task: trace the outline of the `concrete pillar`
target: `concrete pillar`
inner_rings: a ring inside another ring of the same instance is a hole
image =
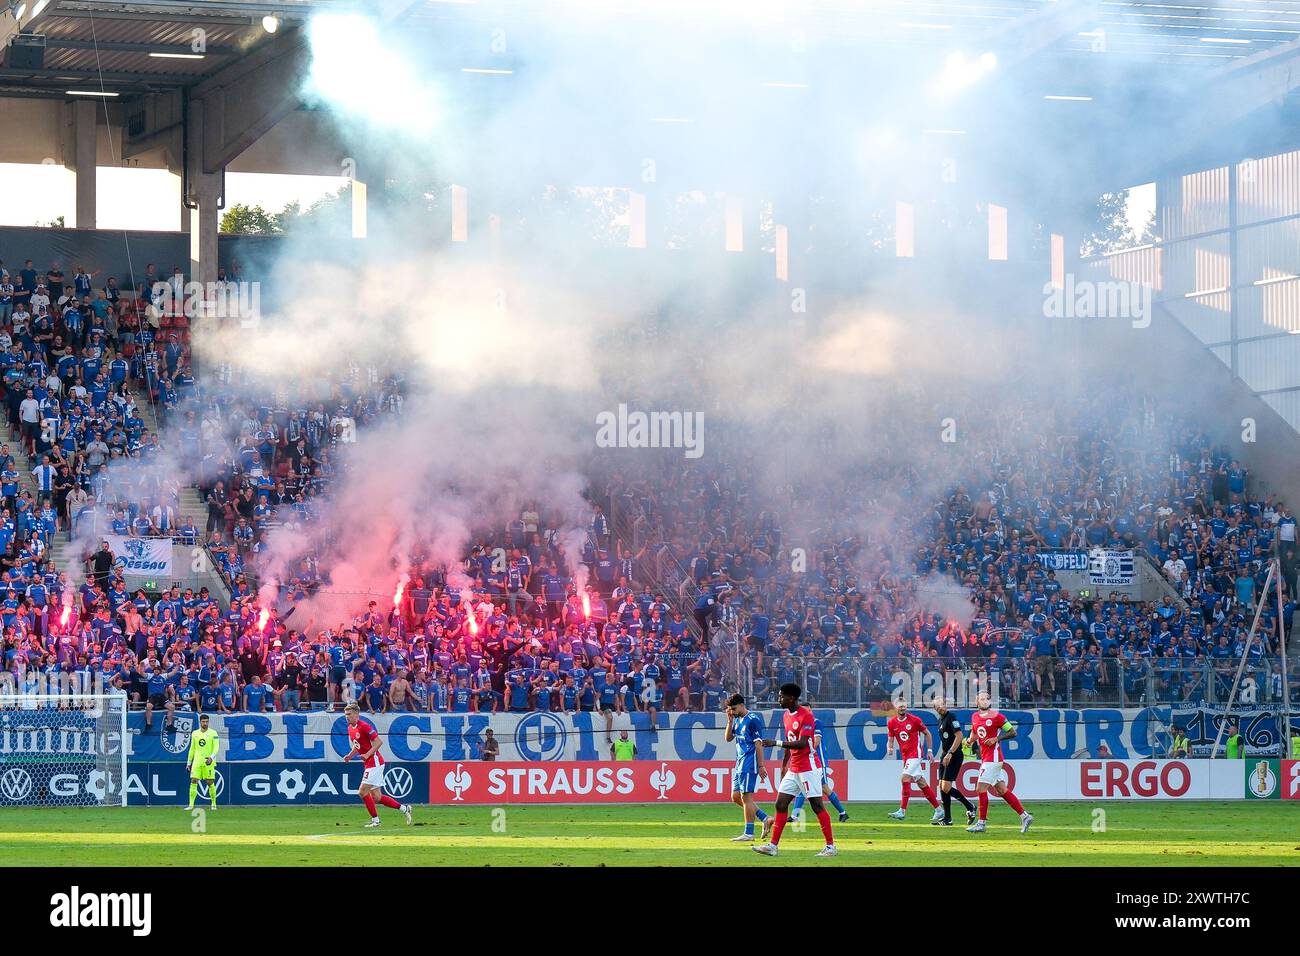
[[[367,195],[367,184],[358,179],[353,179],[351,184],[352,214],[352,229],[351,234],[353,238],[367,238],[367,214],[368,210]]]
[[[101,105],[93,100],[80,100],[73,103],[74,135],[74,158],[76,175],[75,194],[75,224],[78,229],[92,229],[96,227],[96,211],[97,193],[96,182],[97,128],[97,115]]]
[[[187,138],[188,181],[186,198],[189,202],[188,229],[191,238],[189,280],[203,284],[214,282],[217,276],[218,201],[223,199],[221,195],[223,177],[220,166],[208,163],[205,147],[210,138],[205,135],[206,103],[192,102],[184,134]]]
[[[220,197],[222,176],[218,173],[192,173],[189,184],[191,199],[197,201],[199,208],[190,210],[190,230],[191,245],[190,280],[205,284],[215,281],[218,269],[218,211],[217,204]]]

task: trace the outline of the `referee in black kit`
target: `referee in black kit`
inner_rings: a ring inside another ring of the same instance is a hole
[[[976,816],[975,807],[955,785],[960,775],[963,762],[962,744],[964,737],[961,723],[950,710],[948,699],[941,699],[934,705],[940,720],[940,743],[941,765],[939,785],[942,793],[943,819],[930,821],[935,825],[952,826],[951,801],[954,794],[966,809],[968,824],[973,823]]]

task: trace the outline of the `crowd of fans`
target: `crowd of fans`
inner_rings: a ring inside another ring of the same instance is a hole
[[[1296,576],[1296,519],[1283,503],[1251,496],[1244,467],[1173,411],[1158,411],[1137,392],[1120,386],[1096,388],[1088,399],[1031,418],[984,391],[961,396],[974,455],[962,461],[957,482],[935,485],[932,476],[953,474],[947,448],[915,439],[926,434],[925,404],[911,395],[880,398],[879,440],[865,440],[872,456],[821,480],[786,481],[785,519],[799,528],[789,535],[776,511],[746,507],[756,466],[744,450],[761,446],[759,436],[741,431],[728,443],[712,432],[710,459],[688,470],[671,466],[629,482],[616,477],[611,486],[649,545],[657,578],[683,583],[705,625],[722,619],[746,637],[757,669],[759,694],[797,678],[817,698],[848,702],[885,699],[915,667],[997,678],[1003,698],[1018,702],[1225,702],[1229,694],[1276,538],[1282,563],[1283,624],[1290,634]],[[1039,557],[1047,550],[1132,549],[1165,570],[1178,598],[1146,602],[1068,593]],[[1282,699],[1276,601],[1265,605],[1244,682],[1260,702]],[[970,606],[949,614],[953,583],[970,596]],[[833,459],[834,430],[819,439],[825,459]],[[862,511],[824,505],[865,501]]]
[[[915,440],[920,403],[914,393],[880,397],[869,456],[764,483],[781,493],[756,492],[776,464],[753,460],[761,442],[739,425],[711,434],[711,456],[687,466],[661,458],[630,478],[614,473],[595,483],[582,561],[591,578],[576,581],[542,504],[526,506],[507,527],[478,536],[461,566],[447,569],[415,553],[401,590],[325,627],[293,620],[295,608],[335,587],[319,553],[304,549],[294,572],[257,596],[256,559],[277,527],[312,524],[358,430],[402,413],[406,384],[400,374],[347,365],[318,389],[255,382],[221,365],[194,382],[183,315],[158,314],[152,265],[132,296],[78,266],[69,284],[56,262],[40,275],[27,263],[11,277],[0,264],[0,359],[13,439],[0,447],[3,666],[12,684],[29,691],[54,674],[122,689],[151,723],[186,708],[217,712],[338,708],[353,699],[370,711],[584,711],[619,712],[718,708],[730,685],[763,695],[790,679],[802,683],[813,702],[855,703],[884,699],[914,666],[997,679],[1003,697],[1020,703],[1107,700],[1138,704],[1226,700],[1276,537],[1283,566],[1283,624],[1289,632],[1294,605],[1296,521],[1287,506],[1250,495],[1246,469],[1179,416],[1121,388],[1098,389],[1090,399],[1042,412],[1048,421],[1006,411],[987,390],[964,396],[972,454],[956,463]],[[1044,550],[1132,548],[1161,568],[1179,597],[1154,603],[1068,593],[1039,559]],[[202,589],[131,590],[101,535],[172,536],[211,555],[233,595],[228,603]],[[1280,698],[1277,608],[1265,605],[1247,674],[1262,701]],[[852,442],[823,420],[809,428],[805,459],[832,461]],[[61,531],[86,547],[86,565],[68,574],[49,559],[51,540]],[[202,528],[180,506],[192,485],[207,509]],[[166,439],[146,429],[135,402],[154,407]]]

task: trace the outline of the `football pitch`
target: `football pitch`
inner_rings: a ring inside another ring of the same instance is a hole
[[[277,807],[222,807],[196,818],[182,808],[62,809],[0,808],[0,866],[586,866],[878,866],[882,865],[1159,867],[1164,866],[1300,866],[1300,805],[1272,802],[1041,802],[1030,807],[1036,819],[1028,835],[1019,833],[1019,821],[1005,806],[992,808],[986,834],[967,834],[962,823],[949,828],[929,826],[930,807],[914,803],[903,823],[885,818],[893,806],[882,803],[849,803],[850,822],[834,826],[840,856],[821,860],[813,855],[823,844],[814,818],[803,829],[787,828],[778,859],[769,859],[729,840],[740,832],[739,813],[729,805],[534,806],[415,807],[415,825],[407,828],[398,812],[384,809],[380,829],[362,829],[367,818],[363,806]]]

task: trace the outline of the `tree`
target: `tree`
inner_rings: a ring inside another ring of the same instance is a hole
[[[1086,258],[1134,247],[1140,243],[1128,219],[1127,209],[1128,189],[1116,192],[1105,192],[1098,200],[1095,207],[1095,228],[1084,238],[1080,251],[1081,256]]]
[[[1147,245],[1156,243],[1160,241],[1160,237],[1156,234],[1156,213],[1153,208],[1149,213],[1146,221],[1141,232],[1138,236],[1138,245]]]
[[[36,226],[40,227],[57,228],[66,228],[64,215],[60,215],[47,221],[37,221]]]
[[[223,214],[218,231],[225,234],[260,235],[273,235],[282,231],[277,217],[270,215],[260,204],[251,206],[240,204],[235,204]]]
[[[299,212],[297,202],[290,204],[294,209],[295,217],[287,220],[285,226],[286,231],[292,228],[303,229],[335,235],[347,236],[351,234],[352,216],[352,186],[350,180],[333,193],[327,195],[313,203],[305,210]],[[285,213],[289,213],[289,207],[286,207]]]

